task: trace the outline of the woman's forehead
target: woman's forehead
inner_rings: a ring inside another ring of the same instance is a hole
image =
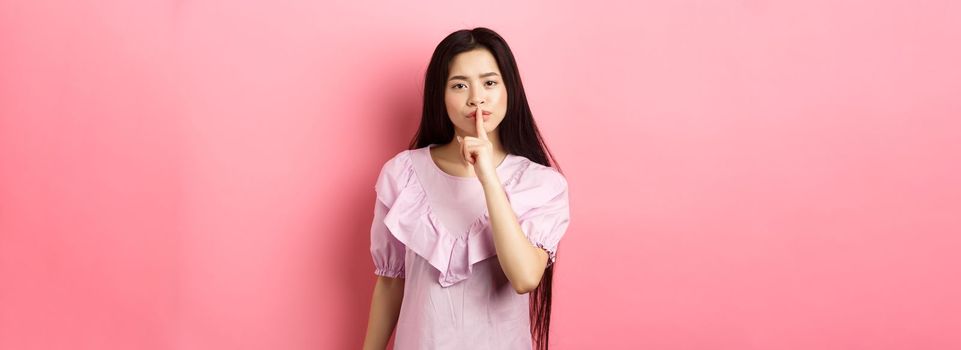
[[[464,52],[455,56],[452,62],[449,76],[462,76],[471,78],[478,77],[483,74],[494,72],[499,74],[499,70],[496,61],[493,56],[489,51],[482,49]]]

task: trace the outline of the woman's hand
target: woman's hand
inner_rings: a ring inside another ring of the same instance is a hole
[[[475,173],[478,178],[482,181],[490,176],[496,176],[495,167],[493,156],[493,145],[488,138],[483,119],[483,110],[478,106],[474,116],[477,135],[476,137],[470,136],[463,137],[457,136],[457,139],[460,144],[461,155],[469,170]]]

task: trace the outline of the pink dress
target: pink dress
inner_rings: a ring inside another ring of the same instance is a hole
[[[431,146],[402,151],[385,163],[375,185],[376,201],[371,233],[371,249],[376,275],[405,278],[404,294],[394,341],[395,349],[532,349],[529,310],[529,295],[515,293],[501,268],[497,258],[482,186],[476,178],[453,176],[441,170],[428,153]],[[524,157],[510,154],[495,168],[520,225],[530,242],[548,252],[550,265],[555,261],[558,244],[569,224],[567,180],[553,168],[535,163]]]

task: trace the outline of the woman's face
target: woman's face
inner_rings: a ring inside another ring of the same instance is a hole
[[[464,136],[477,136],[475,121],[470,115],[479,105],[483,111],[492,112],[484,121],[485,132],[489,133],[495,130],[506,114],[507,104],[507,92],[500,71],[493,55],[486,49],[477,49],[457,54],[452,60],[445,88],[445,101],[447,113],[455,128],[456,134]]]

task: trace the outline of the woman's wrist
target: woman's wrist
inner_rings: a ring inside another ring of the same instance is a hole
[[[479,178],[481,184],[485,189],[490,188],[497,188],[491,186],[497,186],[497,187],[501,186],[500,180],[496,172],[491,172],[490,175],[485,175]]]

